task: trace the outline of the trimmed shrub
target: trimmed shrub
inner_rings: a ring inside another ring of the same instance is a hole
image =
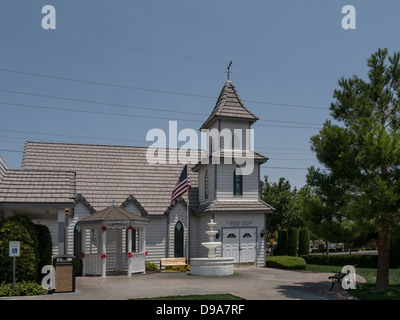
[[[51,237],[50,231],[47,226],[38,224],[34,224],[35,229],[38,242],[38,282],[40,282],[43,277],[41,273],[43,266],[47,265],[51,265],[52,261],[52,245],[53,245]]]
[[[158,266],[154,263],[149,261],[145,261],[145,265],[146,271],[157,271],[159,270]]]
[[[266,258],[266,267],[276,268],[288,270],[306,270],[306,266],[307,266],[306,262],[302,257],[282,256],[270,256]]]
[[[283,229],[279,231],[278,238],[278,243],[276,248],[274,252],[274,255],[280,256],[284,256],[287,255],[288,243],[288,233],[286,229]]]
[[[309,254],[310,244],[310,234],[308,229],[306,228],[301,228],[299,232],[299,245],[298,254],[299,256],[303,255],[307,255]]]
[[[339,255],[305,255],[301,256],[303,257],[307,264],[326,265],[338,266],[353,265],[357,265],[357,267],[368,268],[377,268],[377,264],[378,256],[376,255],[362,255],[352,254],[354,255],[346,254],[341,254]]]
[[[13,258],[9,257],[9,241],[21,241],[21,256],[16,258],[16,282],[25,281],[37,281],[38,245],[38,240],[36,234],[35,227],[32,221],[26,217],[16,215],[7,218],[3,220],[0,226],[0,282],[12,282],[13,277],[12,272]]]
[[[0,286],[0,297],[9,296],[26,296],[39,295],[44,293],[48,291],[47,290],[41,286],[35,283],[22,281],[15,284],[15,288],[13,290],[12,285],[13,287],[12,283],[7,284],[3,283]]]
[[[296,257],[297,256],[298,240],[299,234],[299,230],[295,228],[290,228],[288,231],[288,238],[287,255]]]

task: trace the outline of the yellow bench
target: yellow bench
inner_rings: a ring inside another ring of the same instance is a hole
[[[187,266],[186,259],[187,258],[184,257],[180,258],[161,258],[160,261],[160,269],[162,269],[162,267],[177,266]]]

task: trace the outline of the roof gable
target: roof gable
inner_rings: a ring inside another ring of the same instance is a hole
[[[80,222],[111,222],[122,221],[126,222],[133,221],[137,222],[148,223],[149,219],[140,216],[123,209],[116,205],[113,205],[94,213],[80,220]]]

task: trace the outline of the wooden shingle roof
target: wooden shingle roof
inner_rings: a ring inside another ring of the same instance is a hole
[[[220,118],[226,118],[235,119],[248,120],[253,123],[259,119],[245,107],[238,94],[235,87],[232,82],[228,79],[224,85],[218,98],[215,106],[211,114],[201,127],[200,130],[206,128],[214,120]]]
[[[102,210],[114,203],[120,205],[132,195],[149,215],[163,215],[170,205],[171,194],[184,166],[180,163],[174,164],[148,164],[146,157],[147,147],[116,146],[36,142],[26,142],[25,146],[21,171],[28,170],[63,170],[76,172],[76,194],[81,194],[96,211]],[[198,202],[198,191],[197,174],[190,175],[192,187],[189,191],[190,206],[196,207]],[[189,166],[189,172],[194,165]],[[182,197],[187,198],[186,194]]]
[[[125,222],[148,223],[149,219],[135,214],[120,207],[116,205],[113,205],[90,215],[80,220],[80,222],[86,223],[91,222]]]
[[[214,200],[206,204],[201,205],[197,208],[196,213],[197,214],[209,212],[263,212],[267,213],[271,212],[275,209],[269,205],[261,200],[250,200],[246,201],[230,200]]]
[[[13,203],[19,202],[34,203],[74,203],[75,193],[75,172],[67,171],[27,170],[7,170],[0,185],[0,202]]]

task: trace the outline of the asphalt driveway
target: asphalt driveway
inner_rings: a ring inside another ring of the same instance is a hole
[[[199,277],[177,272],[160,272],[134,275],[130,277],[125,276],[91,277],[76,277],[76,293],[57,293],[50,295],[45,295],[29,297],[14,297],[5,299],[46,300],[117,300],[133,298],[146,298],[174,295],[229,293],[239,296],[248,300],[324,300],[334,298],[328,294],[330,282],[326,282],[326,295],[323,288],[321,295],[318,291],[305,290],[303,284],[315,284],[316,274],[267,268],[258,268],[250,266],[235,267],[235,275],[223,277]],[[327,281],[328,274],[323,274],[321,280]]]

